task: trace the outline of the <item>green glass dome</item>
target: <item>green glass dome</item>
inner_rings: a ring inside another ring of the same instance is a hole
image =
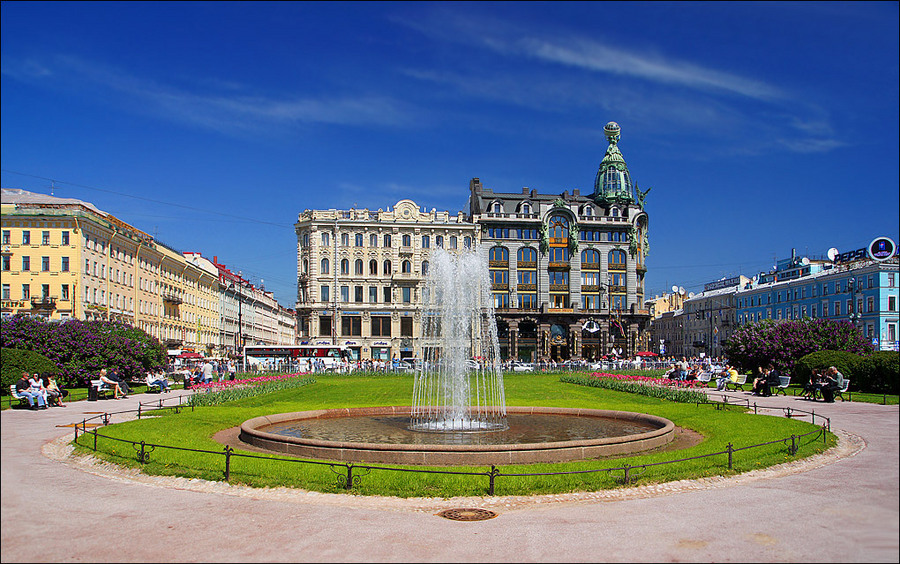
[[[604,128],[604,132],[609,142],[609,146],[603,159],[600,164],[595,180],[593,198],[599,202],[611,202],[630,203],[635,201],[635,190],[624,158],[617,145],[620,138],[620,126],[615,122],[608,122]]]

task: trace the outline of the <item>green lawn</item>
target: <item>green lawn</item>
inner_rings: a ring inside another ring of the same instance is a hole
[[[601,459],[558,464],[543,464],[500,467],[501,474],[574,471],[631,466],[682,459],[725,450],[730,442],[735,449],[781,439],[810,432],[818,428],[801,420],[748,414],[735,407],[720,410],[708,405],[678,404],[622,392],[562,383],[558,374],[506,374],[505,379],[507,404],[521,406],[581,407],[652,413],[672,420],[676,425],[701,433],[706,439],[693,447],[611,459]],[[223,446],[211,438],[216,432],[236,426],[246,420],[264,414],[325,408],[394,405],[410,405],[413,379],[411,375],[320,375],[312,385],[176,414],[167,411],[159,416],[102,428],[100,433],[127,440],[223,453]],[[800,441],[800,451],[794,457],[787,452],[786,442],[735,452],[733,470],[729,471],[725,455],[656,466],[631,472],[631,478],[641,484],[749,471],[823,451],[826,441],[809,437]],[[325,492],[341,492],[340,474],[346,470],[325,465],[274,462],[270,459],[291,459],[272,455],[265,460],[235,457],[231,461],[231,481],[259,487],[286,486]],[[365,495],[430,496],[485,495],[487,487],[487,477],[371,470],[354,485],[352,492]],[[603,472],[557,476],[499,477],[496,482],[496,495],[519,495],[595,490],[621,487],[622,472]],[[146,473],[222,480],[224,476],[224,455],[156,448],[143,468]],[[98,440],[99,457],[122,464],[137,466],[135,451],[131,444],[102,438]],[[439,470],[486,471],[490,468],[431,468]],[[82,444],[93,446],[92,435],[83,436]],[[829,432],[826,446],[834,445],[835,439]]]

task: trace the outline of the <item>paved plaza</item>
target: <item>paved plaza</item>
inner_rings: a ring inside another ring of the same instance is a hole
[[[557,562],[561,561],[898,562],[899,467],[898,462],[898,407],[848,402],[815,404],[792,397],[753,398],[760,406],[811,409],[832,419],[832,429],[840,438],[839,446],[826,454],[735,477],[681,482],[595,493],[507,498],[412,499],[376,498],[275,489],[259,490],[216,482],[145,476],[86,459],[74,460],[66,443],[75,434],[69,424],[82,420],[86,412],[135,408],[152,396],[139,395],[120,400],[82,401],[43,411],[5,410],[2,415],[2,562],[49,561],[235,561],[294,561]],[[486,508],[499,514],[494,519],[474,522],[450,521],[435,514],[447,508]],[[744,393],[734,392],[728,396],[746,398]]]

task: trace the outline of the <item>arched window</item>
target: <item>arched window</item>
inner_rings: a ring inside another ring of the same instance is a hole
[[[341,275],[349,275],[349,260],[347,259],[342,259],[340,265],[340,271]]]
[[[405,274],[407,274],[411,273],[411,262],[408,260],[404,260],[401,265],[401,272]]]
[[[503,211],[502,204],[499,202],[494,202],[492,205],[492,212],[497,214],[501,214]]]
[[[443,248],[444,244],[444,241],[443,236],[439,235],[437,236],[436,237],[436,247],[439,248]]]
[[[626,264],[626,255],[625,251],[617,249],[609,251],[608,258],[608,262],[611,267],[615,266],[617,267],[624,268]]]
[[[385,260],[383,264],[383,273],[386,275],[390,275],[392,271],[391,262],[390,260]]]
[[[422,238],[422,248],[430,248],[430,237],[427,235],[423,235]]]
[[[464,239],[464,248],[467,249],[471,249],[471,244],[472,240],[470,236],[465,236]]]
[[[611,216],[614,217],[618,217],[619,215],[619,209],[615,207],[611,208]]]
[[[305,232],[304,231],[302,238],[302,246],[307,247],[309,246],[309,233]]]
[[[549,236],[551,240],[551,244],[555,242],[560,243],[566,242],[569,234],[569,224],[568,219],[560,215],[555,215],[550,218],[549,225]]]
[[[378,273],[377,262],[375,259],[371,259],[369,263],[369,274],[372,275],[377,275]]]
[[[301,273],[303,274],[307,274],[308,272],[308,259],[304,258],[302,262],[302,269]]]
[[[322,246],[330,246],[330,235],[328,232],[325,232],[321,233]]]
[[[377,247],[378,245],[378,238],[376,234],[370,234],[369,242],[369,246],[372,247]]]
[[[406,247],[410,247],[411,245],[411,236],[408,234],[404,234],[402,237],[402,246]]]
[[[357,259],[355,262],[355,274],[357,275],[361,275],[365,272],[363,272],[364,268],[362,259]]]
[[[384,234],[384,247],[389,248],[391,247],[391,236],[390,234],[386,234],[385,236]]]
[[[450,244],[449,249],[453,250],[457,249],[457,237],[455,236],[451,236],[449,245]]]
[[[328,259],[324,257],[321,261],[321,266],[320,270],[321,270],[320,274],[328,274],[329,272],[329,268],[330,264]]]
[[[509,251],[505,247],[501,247],[497,246],[499,247],[494,247],[489,250],[489,261],[492,263],[501,263],[508,264],[509,255]]]
[[[521,205],[521,213],[526,214],[530,214],[531,212],[531,206],[530,204],[526,202]]]
[[[428,274],[429,262],[427,261],[423,261],[422,266],[422,272],[423,276]]]
[[[517,258],[518,262],[527,262],[536,263],[537,257],[537,253],[535,249],[528,247],[520,248],[517,254]]]
[[[355,246],[358,247],[362,247],[363,245],[363,234],[359,233],[355,235]]]
[[[342,233],[341,236],[341,245],[347,247],[345,246],[349,246],[349,234],[347,233]]]
[[[586,205],[583,209],[582,215],[586,217],[592,217],[593,215],[593,210],[591,206],[590,205]]]

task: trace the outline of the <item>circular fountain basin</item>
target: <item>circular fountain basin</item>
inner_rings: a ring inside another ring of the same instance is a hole
[[[620,411],[535,407],[506,407],[512,435],[500,432],[449,433],[417,432],[407,430],[411,407],[391,406],[351,409],[336,409],[274,414],[251,419],[241,424],[240,439],[246,443],[269,450],[303,457],[352,462],[428,465],[494,465],[562,462],[633,453],[666,445],[675,438],[675,425],[667,419],[647,414]],[[327,437],[336,429],[347,431],[329,438],[316,438],[312,435]],[[324,423],[325,432],[311,431],[319,422]],[[372,428],[373,421],[377,432],[369,433],[357,429]]]

